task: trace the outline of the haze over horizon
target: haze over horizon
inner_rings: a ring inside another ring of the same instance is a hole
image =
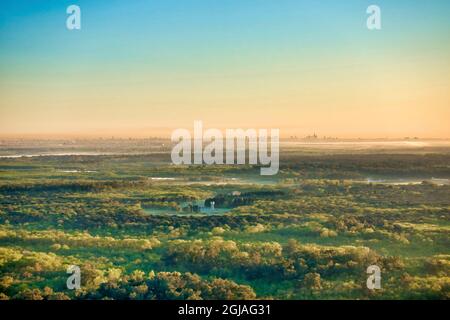
[[[73,1],[37,1],[30,2],[6,0],[0,3],[0,137],[143,137],[158,135],[170,136],[170,130],[182,127],[192,131],[194,120],[202,120],[205,128],[279,128],[283,137],[294,135],[301,137],[311,134],[344,138],[450,138],[450,43],[448,36],[450,29],[450,2],[437,0],[433,2],[376,0],[382,11],[382,31],[369,31],[366,27],[366,8],[374,1],[352,0],[339,3],[329,0],[319,2],[310,0],[182,1],[77,1],[82,13],[82,29],[71,31],[66,29],[66,9]]]

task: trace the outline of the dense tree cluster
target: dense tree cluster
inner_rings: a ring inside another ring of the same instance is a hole
[[[366,247],[343,246],[339,247],[327,247],[315,245],[303,245],[293,239],[283,246],[276,242],[252,243],[237,243],[233,241],[216,238],[208,241],[198,240],[175,240],[169,242],[165,256],[167,264],[184,265],[188,269],[203,273],[213,270],[223,275],[238,274],[245,275],[248,279],[261,278],[279,279],[294,278],[301,278],[308,273],[318,273],[322,275],[337,275],[345,273],[363,272],[365,267],[375,264],[391,268],[401,266],[401,262],[394,263],[388,258],[383,258],[373,251]]]
[[[142,271],[136,270],[129,276],[124,276],[108,282],[102,283],[96,291],[82,294],[77,298],[100,299],[118,299],[122,300],[133,299],[147,299],[178,300],[183,299],[192,300],[207,299],[211,300],[224,299],[228,300],[249,299],[254,299],[256,296],[251,287],[244,285],[239,285],[232,281],[218,278],[210,280],[205,280],[196,274],[175,272],[166,272],[150,273],[147,277]]]
[[[171,166],[164,160],[166,155],[149,156],[143,155],[42,157],[0,160],[0,299],[250,299],[254,298],[281,299],[402,299],[450,299],[450,241],[450,185],[444,181],[450,177],[449,154],[301,154],[289,152],[283,156],[279,175],[271,178],[260,177],[256,166]],[[376,264],[382,271],[382,290],[372,291],[366,288],[367,266]],[[70,291],[66,289],[67,267],[73,264],[81,267],[81,290]],[[182,209],[199,202],[211,208],[212,203],[221,210],[212,214]],[[413,179],[414,183],[370,183],[367,179]],[[430,177],[440,177],[443,183],[432,182]]]

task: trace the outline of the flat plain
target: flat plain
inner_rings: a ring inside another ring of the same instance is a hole
[[[450,295],[450,146],[444,142],[403,141],[399,142],[330,142],[318,143],[291,141],[282,144],[279,175],[271,177],[259,176],[259,167],[242,165],[205,166],[175,166],[170,163],[170,151],[166,141],[154,140],[40,141],[3,141],[0,153],[0,298],[9,299],[448,299]],[[81,290],[68,290],[66,268],[75,264],[81,269]],[[377,265],[381,270],[381,290],[367,289],[367,267]]]

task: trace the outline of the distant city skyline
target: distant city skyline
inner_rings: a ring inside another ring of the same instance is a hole
[[[42,137],[46,138],[97,137],[126,137],[170,136],[170,131],[179,128],[191,129],[195,120],[202,120],[206,126],[220,129],[231,128],[279,128],[281,137],[316,135],[343,138],[450,138],[450,18],[450,1],[441,0],[423,1],[415,0],[381,1],[244,0],[210,1],[203,0],[95,1],[80,0],[74,3],[81,7],[82,30],[66,30],[66,9],[73,1],[43,1],[4,0],[0,4],[0,137]],[[370,31],[366,27],[366,7],[376,3],[381,9],[382,29]]]

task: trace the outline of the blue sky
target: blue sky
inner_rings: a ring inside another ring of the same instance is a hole
[[[403,90],[402,101],[383,101],[404,110],[407,91],[427,86],[440,87],[447,86],[450,55],[450,1],[442,0],[421,1],[417,0],[374,1],[356,0],[337,1],[293,0],[133,0],[129,1],[107,0],[66,1],[58,0],[1,0],[0,6],[0,90],[4,98],[0,100],[0,113],[9,131],[22,130],[21,125],[11,126],[30,108],[22,95],[28,95],[40,108],[33,116],[51,117],[63,127],[67,126],[82,129],[97,127],[98,122],[82,121],[87,109],[104,110],[111,99],[101,99],[112,91],[122,93],[114,102],[115,108],[128,103],[131,109],[137,104],[134,118],[129,121],[129,126],[135,126],[140,114],[145,119],[144,102],[155,113],[159,123],[169,126],[169,120],[159,116],[167,106],[175,108],[186,121],[191,121],[186,108],[205,115],[208,104],[222,109],[227,107],[214,101],[227,101],[242,108],[249,101],[249,109],[270,108],[285,103],[286,109],[280,108],[286,119],[294,108],[315,126],[337,98],[335,109],[340,110],[348,117],[351,111],[343,100],[351,98],[355,105],[361,98],[350,96],[364,76],[384,81],[383,74],[388,76],[385,87],[372,83],[367,84],[366,92],[389,93],[388,85]],[[382,12],[382,31],[371,32],[366,29],[366,8],[371,4],[380,5]],[[72,4],[80,5],[82,17],[82,30],[66,30],[66,7]],[[305,100],[299,97],[304,91],[321,93],[318,84],[330,93],[329,101],[317,103],[317,98]],[[63,120],[70,113],[55,109],[57,105],[66,108],[79,107],[78,122],[66,125]],[[82,98],[70,105],[64,95],[70,92],[71,88],[80,88],[77,92]],[[439,96],[435,113],[440,118],[446,115],[443,97]],[[329,77],[345,78],[346,88],[337,88],[335,83],[326,84]],[[106,117],[101,127],[117,124],[120,117],[126,123],[122,113],[117,112],[116,119]],[[405,83],[414,74],[420,75],[422,83]],[[280,125],[295,126],[281,116],[275,121]],[[436,126],[436,120],[423,125],[425,131],[430,126]],[[313,107],[321,112],[308,118]],[[230,106],[229,120],[233,119],[235,110]],[[417,99],[412,105],[425,108]],[[22,126],[30,128],[30,122],[24,121]],[[402,110],[395,117],[405,117]],[[241,119],[254,117],[250,113]],[[180,95],[173,99],[171,92]],[[428,92],[435,97],[439,94]],[[298,124],[306,127],[308,123]]]
[[[450,1],[422,1],[406,0],[386,1],[354,1],[248,0],[200,0],[116,1],[108,0],[84,1],[36,0],[32,1],[14,0],[3,0],[0,4],[0,27],[2,67],[14,67],[14,62],[64,63],[71,58],[97,64],[121,61],[131,63],[154,58],[156,66],[167,63],[188,67],[186,59],[202,64],[223,58],[222,62],[230,62],[235,55],[253,57],[265,54],[260,51],[272,52],[289,51],[294,55],[314,49],[318,54],[335,48],[341,49],[347,46],[388,45],[397,40],[401,46],[417,49],[424,45],[428,48],[439,47],[442,41],[448,40],[450,28]],[[364,27],[366,18],[365,9],[372,3],[378,4],[382,9],[384,33],[368,35]],[[71,4],[78,4],[82,10],[82,31],[70,32],[65,29],[66,7]]]

